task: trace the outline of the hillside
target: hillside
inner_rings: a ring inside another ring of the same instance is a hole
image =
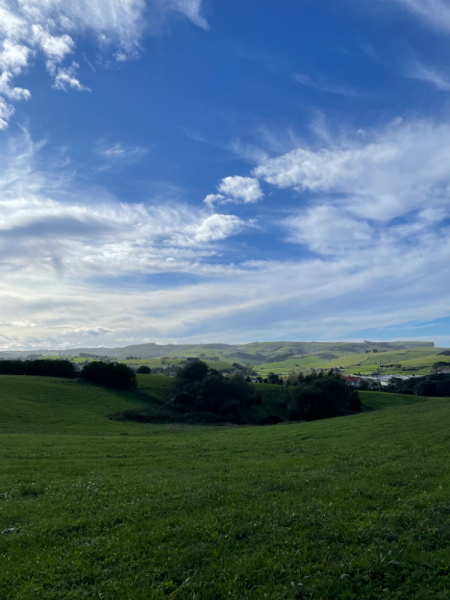
[[[7,600],[106,598],[135,600],[173,598],[180,600],[227,598],[234,600],[356,599],[420,600],[445,598],[450,585],[450,548],[448,428],[450,423],[450,402],[446,399],[423,399],[365,392],[364,403],[372,409],[363,414],[308,423],[259,427],[196,427],[113,422],[107,418],[108,411],[138,404],[136,396],[106,392],[100,388],[60,382],[0,378],[0,472],[0,598]],[[165,378],[147,378],[147,389],[161,399]]]
[[[369,375],[376,371],[382,375],[388,374],[423,375],[429,373],[433,363],[440,361],[450,363],[450,356],[442,355],[446,348],[428,348],[419,347],[407,349],[384,350],[376,353],[359,353],[339,352],[327,353],[321,352],[302,357],[297,357],[274,363],[264,363],[256,366],[255,370],[263,376],[266,376],[268,372],[273,371],[280,374],[286,375],[293,370],[303,370],[311,368],[320,368],[325,369],[342,367],[346,372],[364,375]]]
[[[434,342],[407,341],[403,342],[374,342],[366,341],[362,343],[334,342],[297,342],[281,341],[279,342],[257,342],[236,345],[226,344],[176,344],[162,345],[151,343],[114,348],[75,348],[63,350],[65,355],[77,356],[81,353],[124,359],[128,356],[132,356],[145,359],[168,357],[175,358],[185,358],[189,356],[197,356],[207,358],[216,357],[228,363],[237,362],[242,363],[259,364],[270,361],[278,361],[290,356],[303,356],[322,352],[327,353],[362,353],[368,350],[397,350],[415,348],[434,348]],[[21,352],[0,352],[0,358],[13,358],[28,355],[31,351]],[[45,355],[57,355],[58,351],[46,350],[37,350],[32,353],[41,353]]]

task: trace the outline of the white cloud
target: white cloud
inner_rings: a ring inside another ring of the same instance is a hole
[[[223,178],[217,188],[220,193],[207,195],[203,202],[212,206],[215,203],[223,204],[228,202],[235,203],[254,203],[261,199],[264,195],[262,191],[258,180],[252,177],[232,176]]]
[[[208,29],[208,24],[205,18],[200,15],[202,0],[169,0],[168,5],[175,10],[178,11],[186,16],[195,24],[205,29]]]
[[[330,141],[327,145],[318,149],[298,148],[284,155],[267,161],[254,169],[253,175],[280,188],[292,188],[300,193],[307,191],[317,195],[322,199],[324,195],[330,198],[334,205],[342,207],[356,217],[387,221],[422,208],[449,206],[450,173],[448,167],[450,160],[450,125],[421,121],[406,123],[398,120],[381,131],[366,132],[363,141],[359,135],[348,135],[340,139]]]
[[[218,187],[219,192],[227,196],[235,201],[242,201],[245,203],[251,203],[256,202],[261,199],[264,195],[260,187],[259,181],[257,179],[249,177],[234,176],[230,176],[223,179],[222,180]]]
[[[3,40],[3,46],[0,52],[0,70],[10,72],[13,74],[19,74],[23,68],[27,67],[31,49],[24,45],[15,43],[8,39]]]
[[[10,118],[14,112],[14,108],[10,105],[7,104],[4,99],[0,95],[0,130],[5,128],[8,126],[8,122]]]
[[[32,25],[31,28],[34,40],[50,61],[58,63],[62,61],[69,54],[73,53],[75,49],[75,42],[69,35],[65,34],[58,36],[51,35],[49,31],[45,29],[40,25]]]
[[[214,214],[202,219],[198,222],[188,225],[182,233],[175,233],[172,238],[173,242],[179,245],[188,246],[195,244],[199,244],[222,240],[235,234],[240,232],[244,227],[244,223],[237,217],[233,215]]]
[[[315,252],[326,254],[334,254],[359,250],[364,247],[368,247],[374,241],[372,228],[368,223],[362,220],[358,220],[335,207],[327,205],[319,205],[293,215],[282,222],[289,233],[288,241],[304,244]]]
[[[76,70],[79,65],[73,61],[72,66],[64,68],[58,68],[55,75],[53,87],[60,90],[67,91],[68,86],[69,87],[77,91],[91,91],[89,88],[80,83],[80,82],[75,76]]]
[[[31,66],[30,60],[32,56],[42,55],[46,60],[47,69],[53,79],[53,86],[57,89],[66,90],[70,88],[80,91],[87,89],[74,74],[74,66],[61,66],[62,62],[76,51],[76,37],[89,35],[95,38],[96,42],[104,52],[111,52],[119,63],[139,55],[140,41],[147,25],[146,14],[157,22],[162,16],[175,12],[183,14],[199,27],[207,28],[207,22],[200,14],[201,0],[149,0],[148,5],[142,0],[21,0],[17,2],[13,0],[0,0],[0,69],[3,79],[3,87],[0,92],[12,100],[27,99],[31,96],[30,91],[12,86],[12,78]],[[2,128],[13,113],[4,110],[1,123]]]
[[[19,100],[23,99],[28,100],[31,96],[29,90],[17,87],[10,87],[11,74],[7,71],[2,72],[0,75],[0,94],[3,94],[11,100]]]

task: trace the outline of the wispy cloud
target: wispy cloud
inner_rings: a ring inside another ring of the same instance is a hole
[[[409,78],[427,82],[432,84],[442,91],[450,91],[450,76],[441,72],[436,69],[417,62],[416,63],[409,65],[404,71],[405,76]]]
[[[424,19],[424,21],[438,29],[448,32],[450,32],[450,4],[445,0],[393,0],[398,4],[409,10],[415,15]]]
[[[97,151],[98,155],[106,162],[106,166],[119,163],[133,164],[142,160],[151,151],[152,147],[150,146],[126,146],[120,143],[107,144],[103,141],[99,143]]]
[[[338,85],[334,85],[322,78],[314,79],[307,75],[302,73],[296,73],[293,79],[302,85],[310,88],[315,90],[319,92],[324,92],[339,95],[349,96],[353,97],[359,94],[353,89],[349,87]]]

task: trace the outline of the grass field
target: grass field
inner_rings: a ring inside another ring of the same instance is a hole
[[[50,379],[0,378],[0,599],[101,598],[107,600],[163,599],[192,600],[251,599],[368,600],[381,599],[450,599],[450,475],[448,450],[450,417],[450,401],[380,393],[362,393],[363,404],[371,410],[358,415],[317,422],[260,427],[190,427],[183,425],[145,425],[110,421],[106,414],[143,403],[140,395],[115,392],[94,386]],[[162,401],[165,377],[142,376],[139,381],[149,394]],[[276,386],[265,386],[266,392],[274,403]]]

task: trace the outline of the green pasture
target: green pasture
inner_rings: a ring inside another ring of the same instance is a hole
[[[283,361],[260,364],[254,367],[255,371],[260,375],[267,378],[268,373],[272,372],[284,375],[288,375],[293,370],[299,371],[311,368],[321,367],[326,368],[330,362],[314,355],[308,355],[304,357],[295,357]]]
[[[176,359],[170,358],[165,359],[159,358],[153,359],[136,359],[124,360],[120,359],[117,361],[132,366],[138,366],[145,365],[151,368],[161,368],[165,366],[176,366],[183,367],[186,361],[185,358]],[[211,361],[206,358],[202,358],[203,361],[208,364],[209,367],[219,370],[223,370],[231,372],[235,371],[235,370],[230,363],[222,361]]]
[[[281,362],[260,364],[255,368],[261,376],[266,376],[271,371],[285,375],[294,370],[300,371],[312,368],[328,368],[343,367],[348,373],[360,373],[366,376],[377,370],[382,374],[408,374],[408,367],[416,367],[417,370],[409,372],[420,375],[428,374],[433,363],[439,361],[450,363],[450,356],[437,356],[444,348],[415,348],[406,350],[394,350],[369,354],[350,353],[346,354],[341,353],[336,359],[326,360],[317,355],[311,354],[303,358],[293,358]],[[402,368],[385,366],[390,364],[401,364]]]
[[[4,600],[100,598],[110,600],[247,600],[376,600],[442,600],[450,598],[450,468],[449,452],[450,401],[371,392],[361,393],[366,413],[316,422],[259,427],[191,427],[176,424],[148,425],[110,421],[106,416],[112,411],[141,405],[146,392],[159,407],[164,401],[165,376],[138,376],[141,393],[116,392],[87,384],[43,378],[0,377],[0,598]],[[267,403],[278,403],[277,386],[261,386]]]

